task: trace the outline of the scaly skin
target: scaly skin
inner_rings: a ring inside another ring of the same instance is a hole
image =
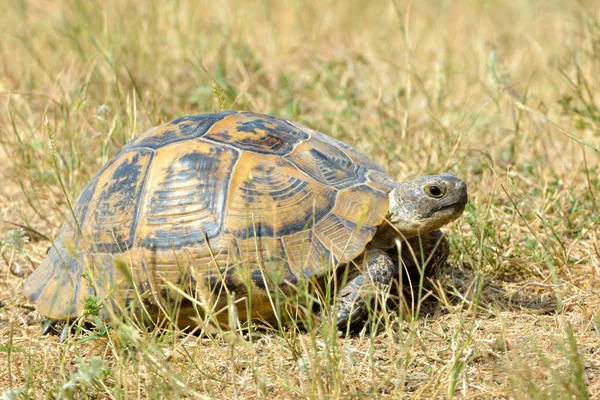
[[[408,279],[418,280],[421,274],[429,275],[436,267],[444,264],[449,254],[448,242],[439,228],[457,218],[462,214],[468,198],[466,184],[461,180],[450,174],[426,176],[398,185],[390,194],[390,214],[387,219],[391,223],[381,227],[356,268],[351,270],[345,285],[337,296],[336,311],[338,328],[343,329],[347,324],[356,322],[364,318],[377,292],[384,291],[391,283],[393,278],[400,275],[398,268],[406,270]],[[398,266],[384,250],[388,250],[396,244],[401,252],[401,262]]]
[[[370,249],[366,251],[362,261],[364,270],[355,269],[351,271],[346,284],[337,297],[337,327],[342,328],[348,324],[362,319],[376,293],[383,291],[393,278],[395,270],[395,265],[389,256],[382,249]]]

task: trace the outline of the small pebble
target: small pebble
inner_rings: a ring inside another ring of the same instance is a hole
[[[14,262],[13,262],[10,270],[12,274],[18,277],[22,277],[24,274],[22,267],[18,263]]]

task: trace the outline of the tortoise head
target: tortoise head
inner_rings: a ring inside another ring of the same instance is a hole
[[[457,218],[462,214],[468,199],[466,182],[453,175],[447,174],[424,176],[410,181],[397,184],[390,194],[390,201],[389,220],[405,238],[408,238],[434,231]]]

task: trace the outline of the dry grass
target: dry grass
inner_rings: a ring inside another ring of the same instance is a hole
[[[385,2],[296,0],[237,2],[131,2],[93,1],[2,2],[0,22],[0,221],[0,392],[6,397],[124,398],[231,397],[248,398],[400,397],[429,398],[600,398],[600,155],[600,9],[594,1],[451,1]],[[107,332],[76,333],[60,345],[58,337],[40,337],[39,317],[21,295],[23,282],[42,259],[67,210],[67,204],[120,146],[144,129],[180,116],[213,110],[216,106],[284,116],[338,137],[373,157],[399,180],[449,169],[468,181],[471,200],[463,218],[450,228],[453,268],[440,276],[437,304],[416,315],[383,314],[383,331],[339,338],[326,326],[301,332],[294,328],[242,338],[236,335],[186,335],[173,328],[148,333],[122,323]]]

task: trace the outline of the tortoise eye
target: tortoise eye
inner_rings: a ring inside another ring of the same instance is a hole
[[[442,198],[446,193],[446,189],[445,185],[439,185],[434,184],[430,185],[425,186],[425,193],[434,198]]]

